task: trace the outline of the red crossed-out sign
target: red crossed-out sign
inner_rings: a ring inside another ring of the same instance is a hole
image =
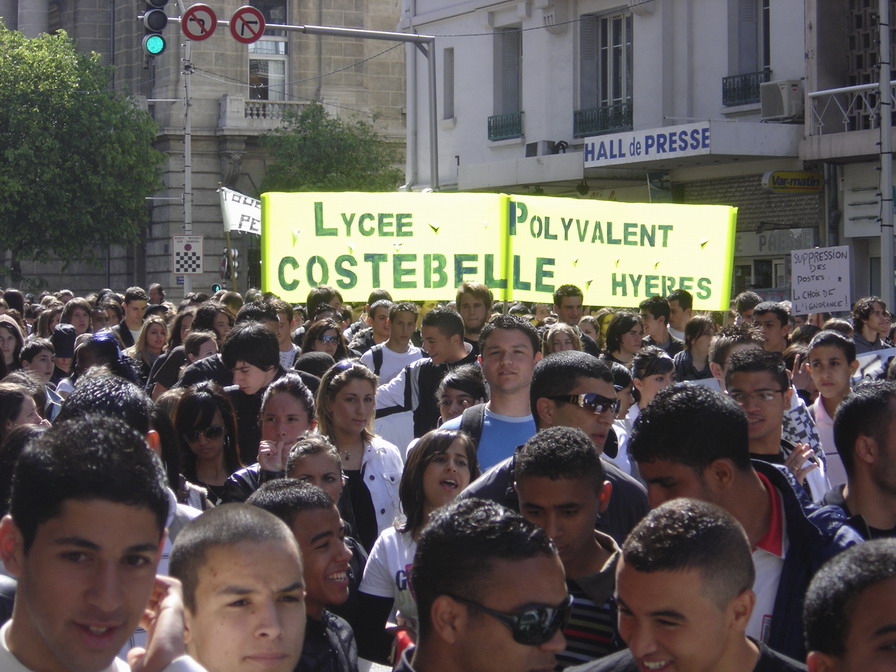
[[[181,21],[182,31],[188,39],[199,41],[206,39],[212,35],[215,30],[217,23],[217,18],[213,10],[207,5],[199,3],[192,6],[185,11]]]
[[[263,15],[259,9],[251,6],[243,6],[236,10],[231,19],[229,24],[229,28],[232,36],[238,41],[245,44],[253,43],[262,37],[265,27],[265,20]]]

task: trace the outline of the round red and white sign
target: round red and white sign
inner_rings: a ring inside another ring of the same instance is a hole
[[[238,41],[245,44],[250,44],[260,39],[264,32],[265,28],[265,20],[261,11],[254,7],[248,5],[238,8],[230,20],[229,27],[232,36]]]

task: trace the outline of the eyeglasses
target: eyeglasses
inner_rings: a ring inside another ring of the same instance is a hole
[[[743,405],[752,399],[759,402],[768,403],[774,401],[776,394],[782,394],[785,390],[781,389],[779,390],[759,390],[751,393],[738,391],[728,391],[728,396],[738,404]]]
[[[595,393],[586,393],[577,395],[564,395],[548,397],[551,400],[574,404],[584,409],[599,415],[611,411],[615,415],[618,411],[620,407],[620,400],[617,398],[608,398]]]
[[[224,436],[225,430],[223,426],[217,425],[211,425],[204,430],[193,430],[184,434],[184,435],[188,442],[192,443],[198,441],[203,436],[208,440],[216,440]]]
[[[556,607],[536,604],[525,605],[518,613],[509,614],[488,608],[473,601],[450,594],[445,594],[449,597],[462,604],[466,605],[493,617],[511,630],[514,641],[520,644],[528,646],[539,646],[551,640],[557,631],[565,628],[570,619],[573,602],[573,597],[569,594],[562,603]]]
[[[323,336],[317,339],[317,340],[324,343],[331,344],[338,344],[339,340],[338,336]]]

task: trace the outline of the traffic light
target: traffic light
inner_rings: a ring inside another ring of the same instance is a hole
[[[145,29],[145,34],[143,40],[143,48],[146,54],[153,56],[161,54],[166,48],[166,40],[162,33],[168,22],[168,17],[164,10],[169,0],[146,0],[147,6],[143,15],[143,21]]]
[[[223,289],[223,285],[219,283],[215,283],[211,285],[211,289],[212,293],[216,293],[222,289]]]

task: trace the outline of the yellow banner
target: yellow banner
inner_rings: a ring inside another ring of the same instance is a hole
[[[514,196],[512,202],[510,235],[513,259],[538,259],[543,273],[550,270],[552,284],[575,284],[583,290],[585,306],[636,306],[645,298],[657,295],[665,296],[675,289],[685,289],[694,296],[694,308],[700,310],[727,310],[730,297],[737,208],[726,206],[627,203],[538,196]],[[527,301],[544,301],[546,296],[534,286],[514,287],[513,299]]]
[[[364,301],[373,288],[387,288],[396,300],[450,300],[460,281],[480,281],[492,288],[496,298],[549,302],[555,288],[565,283],[582,287],[585,305],[635,306],[647,296],[664,295],[679,287],[694,294],[696,309],[724,310],[729,306],[736,211],[735,207],[621,203],[563,198],[510,196],[498,194],[338,193],[271,193],[262,195],[262,288],[293,302],[304,301],[310,288],[324,283],[338,288],[346,301]]]
[[[355,193],[268,193],[262,195],[262,288],[292,302],[304,302],[310,289],[322,283],[338,288],[345,301],[365,301],[372,289],[387,288],[395,300],[453,299],[457,285],[464,281],[478,281],[493,285],[504,276],[502,245],[506,244],[508,197],[491,194]]]

